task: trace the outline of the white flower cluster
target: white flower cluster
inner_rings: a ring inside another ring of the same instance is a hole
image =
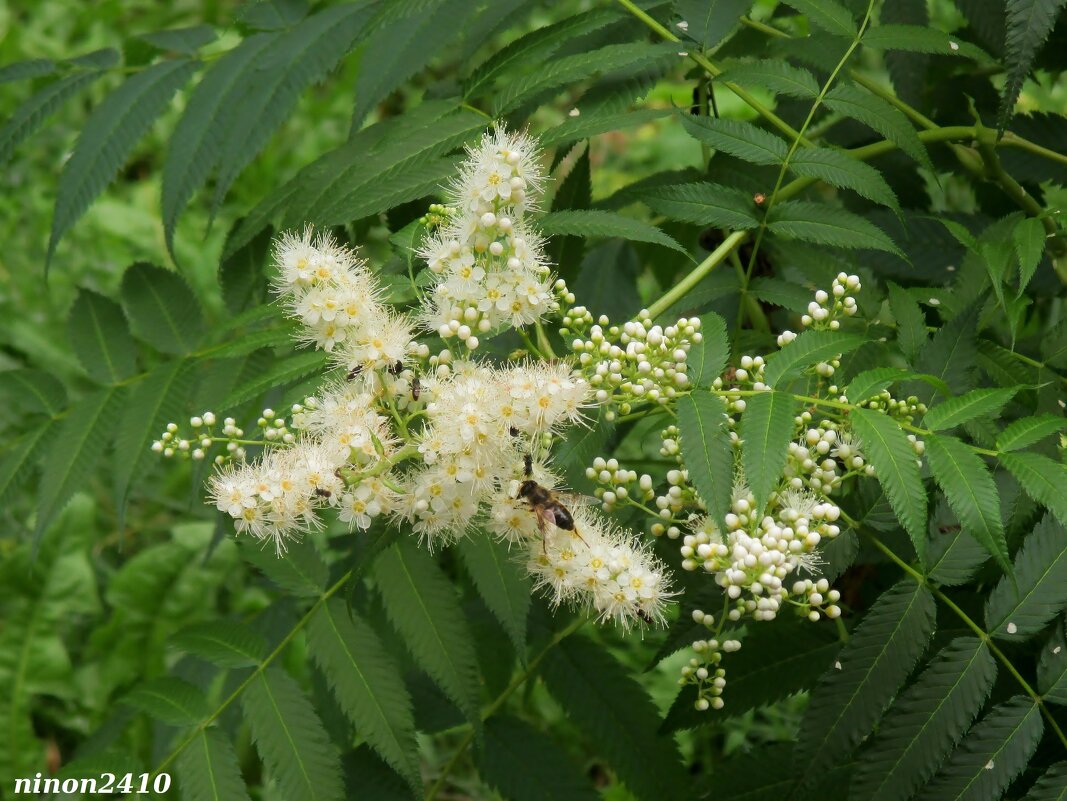
[[[742,648],[739,640],[728,639],[721,642],[715,638],[707,640],[694,640],[691,647],[697,656],[690,658],[688,664],[682,667],[678,683],[683,686],[691,684],[695,686],[697,691],[697,698],[693,705],[699,711],[705,711],[710,708],[718,710],[724,708],[723,692],[726,686],[726,671],[720,665],[724,653],[734,652]],[[711,629],[715,622],[714,616],[697,609],[692,614],[694,622]]]
[[[533,362],[500,370],[470,361],[453,362],[446,358],[426,387],[431,397],[426,406],[426,425],[416,439],[423,466],[407,476],[405,495],[405,517],[414,523],[414,528],[432,543],[437,540],[447,542],[463,536],[473,522],[482,504],[511,503],[506,496],[511,481],[523,472],[525,458],[538,448],[542,437],[578,420],[589,393],[588,384],[564,365]]]
[[[531,548],[528,570],[539,588],[546,588],[554,604],[569,602],[596,612],[600,620],[612,620],[626,628],[641,622],[663,624],[665,602],[672,596],[664,564],[593,508],[578,506],[571,508],[574,518],[574,531],[554,529],[546,534],[542,545]]]
[[[713,574],[716,582],[736,604],[729,617],[735,621],[747,614],[758,620],[772,620],[798,585],[787,584],[787,578],[801,569],[813,573],[819,562],[816,550],[822,540],[835,538],[841,531],[834,522],[840,517],[840,508],[828,501],[820,501],[810,492],[790,489],[775,495],[765,514],[760,515],[753,496],[746,486],[737,486],[734,490],[730,513],[725,516],[725,531],[710,517],[700,517],[691,525],[693,533],[685,536],[681,550],[684,569],[695,570],[700,567]],[[838,617],[841,609],[831,604],[823,611],[829,618]],[[821,606],[822,600],[813,603],[809,596],[804,603],[810,606]],[[811,612],[818,620],[819,612],[813,608]]]
[[[381,300],[380,288],[364,262],[349,249],[341,245],[328,233],[315,234],[308,227],[301,235],[283,234],[275,245],[274,254],[277,270],[273,284],[289,314],[300,322],[305,329],[302,340],[330,353],[336,363],[348,370],[373,370],[394,365],[407,357],[413,336],[412,329],[405,318],[391,311]]]
[[[217,443],[225,443],[226,454],[219,454],[214,457],[215,463],[220,465],[231,459],[242,460],[247,456],[243,445],[245,432],[237,426],[235,418],[229,417],[224,419],[220,437],[213,432],[217,419],[213,412],[207,411],[201,415],[190,417],[189,424],[191,430],[186,436],[181,432],[177,423],[168,423],[159,440],[155,440],[151,447],[152,451],[168,458],[177,456],[199,461],[206,458],[210,449]],[[262,432],[263,444],[292,444],[295,440],[294,435],[287,426],[285,418],[277,417],[273,410],[265,409],[257,423]]]
[[[535,142],[523,134],[510,132],[501,127],[484,136],[479,146],[468,149],[468,158],[452,189],[451,207],[442,208],[442,223],[418,252],[435,276],[429,306],[423,316],[427,326],[445,338],[457,337],[471,351],[480,345],[479,335],[491,334],[506,325],[521,327],[541,319],[554,305],[553,284],[543,250],[544,242],[523,216],[540,195],[543,178]]]
[[[589,311],[581,306],[570,309],[564,316],[561,334],[565,336],[576,335],[572,342],[572,349],[579,357],[579,365],[591,376],[590,382],[596,390],[596,400],[602,404],[616,404],[621,414],[629,414],[633,404],[642,401],[665,405],[690,387],[686,361],[691,347],[702,341],[699,318],[683,318],[666,327],[653,323],[649,310],[641,310],[636,319],[614,327],[606,316],[600,316],[595,324]],[[614,411],[609,411],[608,418],[614,418]]]

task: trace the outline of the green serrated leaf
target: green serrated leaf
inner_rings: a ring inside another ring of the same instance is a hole
[[[1025,452],[1013,452],[1000,455],[1000,460],[1003,465],[1018,481],[1029,496],[1050,509],[1062,525],[1067,525],[1067,466],[1040,454]]]
[[[859,335],[827,330],[810,329],[803,332],[794,340],[769,357],[767,361],[763,380],[768,386],[777,387],[784,381],[821,362],[828,361],[858,348],[866,342],[865,338]]]
[[[587,638],[572,636],[550,651],[541,666],[541,674],[550,693],[568,712],[568,717],[589,739],[638,799],[682,798],[689,784],[676,745],[668,736],[658,734],[660,716],[647,691],[630,676],[624,666],[607,651]],[[626,704],[616,703],[619,698],[627,698]]]
[[[658,63],[664,65],[670,56],[676,57],[677,45],[670,44],[623,43],[609,45],[593,51],[581,52],[551,60],[541,65],[541,69],[508,82],[494,95],[492,107],[493,118],[499,118],[517,109],[521,106],[572,82],[587,80],[596,75],[651,69]]]
[[[800,148],[794,155],[789,164],[791,170],[799,176],[811,177],[839,188],[849,189],[872,201],[886,206],[899,212],[899,204],[895,194],[879,171],[870,165],[854,158],[842,151],[824,147]]]
[[[114,177],[137,142],[167,106],[175,92],[186,83],[200,64],[186,58],[162,61],[134,74],[97,106],[82,127],[80,135],[60,175],[58,192],[46,259],[46,272],[60,239],[88,208],[96,197]]]
[[[898,344],[909,363],[914,364],[928,341],[925,318],[917,302],[911,294],[893,282],[888,283],[890,309],[896,322]]]
[[[0,168],[7,163],[18,146],[34,133],[53,112],[66,100],[105,74],[101,71],[86,71],[65,76],[47,85],[32,95],[16,109],[0,128]]]
[[[71,346],[87,373],[99,383],[114,384],[132,375],[135,368],[135,354],[124,314],[118,304],[106,297],[90,290],[80,289],[67,321],[67,331]]]
[[[856,375],[846,387],[844,393],[851,403],[860,403],[879,394],[893,384],[905,380],[916,378],[918,374],[905,369],[893,367],[881,367],[864,371]]]
[[[768,231],[789,240],[798,240],[850,249],[867,249],[884,251],[906,258],[904,254],[883,231],[864,218],[843,209],[809,201],[784,201],[775,205],[768,214]]]
[[[67,396],[65,387],[57,378],[41,370],[29,369],[0,370],[0,395],[11,408],[26,413],[40,413],[53,417],[61,413],[67,404]]]
[[[925,440],[927,457],[934,477],[944,493],[950,506],[960,521],[964,531],[984,546],[1007,574],[1012,573],[1000,510],[999,497],[990,471],[981,458],[959,439],[943,435],[929,435]]]
[[[1045,249],[1047,235],[1041,220],[1031,217],[1024,217],[1015,227],[1012,232],[1012,241],[1015,253],[1019,263],[1019,283],[1018,292],[1020,296],[1029,284],[1039,265]]]
[[[779,165],[785,160],[788,149],[787,143],[781,138],[750,123],[736,120],[710,117],[697,117],[687,114],[679,114],[679,118],[690,135],[702,142],[742,160],[759,165]]]
[[[485,726],[484,745],[475,752],[475,760],[480,776],[504,796],[515,801],[598,801],[601,797],[565,751],[542,733],[528,724],[516,718],[499,716],[488,719]]]
[[[784,60],[770,59],[760,59],[752,61],[731,62],[725,65],[725,71],[715,80],[764,87],[776,93],[799,99],[813,100],[819,93],[820,87],[814,76],[806,69],[795,66]]]
[[[661,245],[688,255],[687,251],[672,237],[664,233],[658,228],[645,222],[614,212],[599,210],[569,210],[552,212],[541,217],[537,224],[546,236],[569,235],[588,237],[618,237],[631,241],[647,242]]]
[[[421,667],[477,728],[481,725],[477,661],[472,640],[452,585],[430,557],[407,539],[383,552],[374,565],[378,586],[388,617]]]
[[[832,111],[853,118],[880,134],[893,143],[921,165],[933,172],[934,168],[925,146],[919,138],[913,126],[902,112],[881,98],[850,84],[839,83],[833,87],[824,99],[824,105]]]
[[[184,801],[249,801],[249,797],[243,780],[237,756],[230,741],[222,731],[216,728],[209,728],[199,732],[179,754],[174,767]]]
[[[687,24],[684,33],[704,50],[709,50],[721,43],[738,24],[740,17],[751,9],[751,0],[675,0],[674,6],[678,14]]]
[[[1034,417],[1028,417],[1017,420],[1007,426],[997,437],[996,446],[998,451],[1004,452],[1022,449],[1067,428],[1067,419],[1051,414],[1045,414]]]
[[[615,112],[614,111],[584,114],[574,118],[569,118],[559,125],[549,129],[539,137],[539,143],[543,148],[557,147],[600,134],[643,125],[671,113],[666,109],[641,109],[633,111]]]
[[[1067,762],[1057,762],[1051,766],[1036,782],[1025,797],[1024,801],[1065,801],[1067,797]]]
[[[998,132],[1003,133],[1014,112],[1015,105],[1025,80],[1037,56],[1053,29],[1059,16],[1067,4],[1067,0],[1007,0],[1007,30],[1005,40],[1005,57],[1007,69],[1007,78],[1002,92],[1000,109],[998,115]]]
[[[58,65],[52,59],[42,58],[35,58],[14,62],[0,67],[0,83],[4,83],[51,75],[58,69]]]
[[[880,412],[858,408],[851,411],[850,418],[855,432],[862,441],[862,449],[877,472],[877,478],[898,519],[908,533],[921,563],[926,561],[925,549],[926,493],[922,483],[917,456],[905,434],[896,422]]]
[[[207,72],[193,91],[169,141],[163,166],[161,199],[165,241],[169,252],[174,256],[174,236],[179,215],[192,197],[206,182],[210,173],[218,165],[223,140],[232,118],[245,78],[254,67],[257,57],[277,39],[274,34],[254,34],[243,39],[237,46],[223,54]]]
[[[722,521],[729,510],[733,481],[733,450],[726,427],[726,406],[724,400],[710,392],[697,389],[677,401],[678,424],[681,435],[681,449],[684,461],[688,467],[690,479],[714,520]]]
[[[241,623],[227,620],[214,620],[207,622],[194,624],[183,629],[174,635],[169,641],[170,646],[200,657],[214,664],[228,668],[250,667],[261,663],[266,653],[266,641],[259,633]]]
[[[38,497],[34,542],[38,543],[44,531],[56,515],[70,499],[76,490],[89,480],[96,465],[103,456],[121,411],[125,395],[124,388],[112,387],[87,396],[72,407],[68,415],[60,424],[45,458]]]
[[[847,8],[833,0],[784,0],[787,4],[806,16],[811,24],[829,33],[848,38],[853,38],[859,34],[855,21]]]
[[[940,513],[943,506],[946,511],[931,518],[931,535],[929,549],[929,561],[927,573],[931,579],[945,586],[954,586],[964,584],[971,580],[975,574],[990,558],[988,551],[956,522],[949,524],[944,531],[939,530],[939,525],[935,521],[949,517],[953,521],[957,520],[948,509],[947,501],[942,498],[939,502],[938,509]]]
[[[57,425],[50,420],[30,429],[13,441],[0,458],[0,500],[4,499],[16,484],[32,466],[38,463],[51,435],[55,433]]]
[[[708,182],[677,184],[655,187],[641,194],[639,199],[653,210],[674,220],[700,225],[709,225],[736,230],[746,230],[758,227],[759,220],[755,213],[752,196],[743,190]]]
[[[409,784],[417,793],[421,788],[411,700],[396,665],[372,627],[338,599],[332,599],[319,609],[311,619],[308,629],[308,646],[312,657],[322,669],[345,712],[359,733]]]
[[[327,359],[326,354],[320,351],[301,352],[278,361],[265,371],[236,388],[221,406],[226,409],[232,408],[258,397],[269,390],[294,382],[322,369],[326,365]]]
[[[869,747],[861,755],[855,777],[850,786],[850,798],[856,801],[906,801],[931,778],[977,716],[990,692],[997,674],[996,662],[983,642],[974,637],[960,637],[947,645],[890,707]]]
[[[207,700],[198,688],[181,679],[170,677],[162,677],[144,683],[123,698],[123,702],[144,711],[152,717],[166,723],[177,726],[193,725],[202,721],[211,713]]]
[[[164,51],[173,51],[193,55],[201,48],[217,39],[217,35],[214,29],[209,25],[203,24],[189,27],[172,29],[140,34],[137,38],[142,40]]]
[[[328,567],[314,546],[307,538],[298,542],[289,544],[283,556],[268,547],[262,547],[259,543],[247,542],[242,543],[242,552],[247,561],[257,567],[279,587],[297,596],[315,598],[319,597],[325,589],[329,573]]]
[[[861,739],[871,732],[888,703],[904,683],[933,636],[936,613],[935,601],[928,588],[909,579],[905,579],[883,594],[875,603],[845,644],[835,663],[812,692],[810,705],[801,723],[794,760],[799,787],[811,787],[827,768],[846,759]]]
[[[124,272],[122,284],[123,302],[136,334],[162,352],[181,355],[191,352],[198,343],[203,331],[203,319],[199,302],[186,281],[174,272],[144,262],[133,265]]]
[[[968,734],[939,772],[918,797],[922,801],[974,801],[1000,798],[1013,779],[1023,770],[1040,741],[1043,728],[1040,709],[1029,697],[1018,696],[993,708]]]
[[[932,375],[943,381],[956,393],[961,393],[972,387],[972,374],[976,367],[978,350],[976,332],[981,302],[972,304],[937,331],[918,355],[914,366],[921,372]],[[920,399],[929,402],[933,395],[932,391],[928,396]],[[1020,383],[1016,379],[1012,385]]]
[[[936,431],[948,430],[979,417],[998,414],[1009,401],[1020,391],[1021,387],[1009,387],[993,389],[979,389],[951,398],[931,408],[923,418],[924,427]]]
[[[1046,624],[1060,613],[1067,604],[1067,530],[1050,515],[1046,514],[1024,541],[1015,559],[1015,581],[1003,576],[986,601],[986,618],[987,630],[992,636],[1007,640],[1024,640],[1043,629]]]
[[[742,460],[746,481],[756,498],[756,514],[761,515],[774,489],[780,481],[788,453],[788,446],[794,432],[795,425],[794,414],[798,404],[791,395],[771,390],[750,396],[741,418],[739,433],[742,441]]]
[[[250,725],[256,748],[284,797],[309,801],[341,801],[345,796],[342,781],[339,756],[310,702],[290,675],[277,668],[270,668],[255,675],[241,697],[244,716]]]
[[[882,24],[870,28],[863,36],[863,46],[875,49],[925,53],[946,56],[967,57],[979,62],[988,63],[992,61],[989,55],[979,47],[958,38],[955,34],[951,35],[934,28],[916,25],[898,24]]]
[[[701,317],[701,342],[692,346],[687,359],[687,375],[691,385],[699,387],[708,386],[721,375],[727,364],[730,353],[730,346],[725,321],[718,313],[710,312]]]
[[[1060,705],[1067,705],[1067,640],[1064,633],[1064,624],[1062,617],[1057,623],[1047,641],[1042,645],[1037,664],[1037,689],[1044,701]]]
[[[527,618],[530,606],[532,585],[530,579],[508,551],[505,545],[494,540],[484,531],[478,530],[459,540],[458,549],[465,566],[486,605],[504,628],[515,647],[516,654],[524,655],[526,651]]]

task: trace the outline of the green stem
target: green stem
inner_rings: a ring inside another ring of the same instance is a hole
[[[716,267],[724,261],[734,249],[747,239],[748,231],[736,231],[731,234],[695,268],[690,273],[652,305],[648,309],[653,319],[665,312]]]
[[[481,720],[485,721],[499,710],[511,695],[531,677],[546,655],[563,640],[578,630],[586,622],[586,618],[578,618],[555,635],[549,643],[527,664],[526,669],[516,676],[508,686],[481,712]],[[475,731],[472,726],[453,755],[445,765],[425,796],[425,801],[434,801],[451,772],[466,752],[475,737]]]
[[[364,479],[380,476],[388,471],[401,462],[419,456],[418,446],[414,444],[407,444],[389,458],[381,460],[365,471],[356,471],[350,468],[340,468],[341,476],[347,486],[354,486]]]
[[[875,535],[865,529],[852,525],[870,540],[872,544],[918,583],[930,590],[934,597],[948,608],[988,647],[990,651],[1004,666],[1024,691],[1036,704],[1063,745],[1067,750],[1067,737],[1043,701],[1042,697],[1027,681],[997,645],[989,634],[976,623],[972,618],[925,576],[903,560]]]

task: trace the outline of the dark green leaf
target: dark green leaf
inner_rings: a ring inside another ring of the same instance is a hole
[[[62,412],[67,403],[66,391],[62,383],[49,373],[33,369],[0,370],[0,395],[13,409],[28,413],[41,413],[53,417]]]
[[[886,251],[904,258],[904,254],[883,231],[864,218],[843,209],[809,201],[784,201],[775,205],[768,214],[768,231],[789,240],[798,240],[851,249],[868,249]]]
[[[687,251],[672,237],[664,233],[660,229],[645,222],[613,212],[598,210],[569,210],[549,213],[538,219],[538,226],[546,236],[563,235],[572,235],[590,238],[609,237],[618,237],[631,241],[648,242],[661,245],[688,255]]]
[[[1050,509],[1062,525],[1067,525],[1067,466],[1040,454],[1025,452],[1002,453],[1000,460],[1003,465],[1019,482],[1030,497]]]
[[[854,38],[858,32],[855,21],[848,9],[833,0],[784,0],[787,4],[806,16],[811,24],[834,35]]]
[[[0,167],[6,164],[17,147],[30,136],[64,101],[92,83],[104,73],[96,71],[92,72],[80,72],[65,76],[47,85],[35,93],[18,107],[0,128]]]
[[[1047,235],[1041,220],[1031,217],[1024,217],[1015,227],[1012,232],[1012,239],[1014,250],[1019,262],[1019,294],[1023,292],[1029,284],[1039,265],[1045,249]]]
[[[1037,689],[1044,701],[1060,705],[1067,705],[1067,640],[1064,635],[1064,627],[1062,618],[1057,623],[1047,642],[1042,645],[1037,665]]]
[[[936,405],[927,412],[923,419],[924,427],[935,431],[948,430],[979,417],[998,414],[1003,408],[1019,391],[1020,386],[994,389],[980,389],[956,396]]]
[[[247,542],[243,543],[242,551],[245,558],[259,569],[279,587],[297,596],[315,598],[319,597],[325,589],[328,578],[328,568],[313,544],[307,538],[299,542],[290,544],[284,554],[280,555],[270,548],[264,548],[258,543]]]
[[[849,84],[836,84],[824,99],[824,105],[834,112],[848,116],[862,123],[891,141],[921,165],[932,171],[934,168],[926,149],[909,120],[903,113],[883,99]]]
[[[266,642],[259,633],[238,622],[226,620],[214,620],[209,622],[194,624],[181,630],[169,640],[170,645],[188,653],[194,654],[214,664],[229,668],[251,667],[260,663],[266,654]]]
[[[712,517],[718,524],[728,514],[733,482],[733,450],[726,426],[726,405],[721,398],[707,391],[697,389],[679,399],[677,409],[683,459],[689,470],[689,477]]]
[[[162,352],[174,354],[186,354],[194,349],[203,331],[203,320],[199,302],[186,281],[174,272],[143,262],[132,266],[123,274],[122,289],[123,302],[136,334]]]
[[[730,349],[725,320],[718,314],[711,312],[701,317],[701,342],[693,345],[687,359],[687,374],[690,384],[697,387],[708,386],[721,375],[729,359]]]
[[[890,309],[896,322],[897,342],[909,363],[914,364],[928,341],[925,318],[918,304],[912,295],[893,282],[888,283]]]
[[[237,406],[260,396],[269,390],[289,384],[320,370],[325,366],[327,359],[325,353],[318,351],[303,351],[278,361],[265,371],[236,388],[221,406],[227,409]]]
[[[795,425],[794,414],[798,405],[790,394],[772,391],[766,391],[748,397],[746,407],[741,417],[739,434],[742,441],[742,459],[746,481],[756,498],[756,515],[760,516],[776,486],[780,483]]]
[[[990,56],[980,48],[957,37],[931,27],[901,24],[883,24],[870,28],[863,37],[863,45],[872,49],[893,50],[949,56],[960,56],[987,63],[991,61]]]
[[[684,126],[691,136],[712,147],[748,162],[760,165],[778,165],[783,162],[788,151],[787,143],[783,139],[757,127],[751,123],[736,120],[707,117],[697,117],[687,114],[679,114]]]
[[[0,67],[0,83],[4,83],[51,75],[57,70],[57,63],[51,59],[43,58],[36,58],[11,63]]]
[[[1024,640],[1043,629],[1047,623],[1060,613],[1067,602],[1067,529],[1047,513],[1024,541],[1015,559],[1015,582],[1005,575],[990,594],[986,604],[986,617],[987,631],[993,636],[1006,640]]]
[[[851,190],[866,198],[895,210],[899,210],[899,204],[893,191],[877,169],[848,155],[843,151],[822,147],[800,148],[790,161],[790,169],[799,176],[812,177],[836,187]]]
[[[1026,796],[1024,801],[1064,801],[1067,797],[1067,762],[1057,762],[1050,767],[1037,781]]]
[[[209,728],[199,732],[189,744],[179,753],[176,763],[176,773],[185,801],[248,801],[249,797],[242,776],[237,756],[232,745],[223,732],[216,728]]]
[[[217,36],[215,30],[209,25],[197,25],[189,27],[158,31],[139,35],[138,38],[164,51],[173,51],[188,54],[195,54],[199,49],[216,40]]]
[[[759,224],[751,194],[739,189],[708,182],[677,184],[655,187],[641,194],[640,199],[653,210],[675,220],[700,225],[709,225],[736,230],[757,228]]]
[[[478,530],[459,540],[458,549],[465,566],[486,605],[504,628],[515,647],[517,654],[524,655],[526,651],[526,633],[532,586],[530,580],[505,545],[494,540],[484,531]]]
[[[569,118],[557,126],[549,129],[539,137],[539,143],[543,148],[557,147],[596,135],[642,125],[671,113],[666,109],[641,109],[633,111],[597,113],[584,114],[574,118]]]
[[[998,435],[996,443],[998,451],[1004,452],[1022,449],[1066,428],[1067,428],[1067,419],[1051,414],[1043,414],[1035,417],[1027,417],[1017,420],[1010,424]]]
[[[1059,16],[1067,4],[1067,0],[1007,0],[1007,32],[1005,42],[1005,50],[1007,66],[1007,77],[1002,94],[998,120],[998,131],[1003,132],[1011,118],[1024,81],[1031,69],[1037,56],[1053,29]]]
[[[146,682],[124,697],[123,702],[136,707],[156,719],[175,726],[185,726],[199,723],[211,713],[207,700],[199,689],[183,680],[171,677],[163,677]]]
[[[722,82],[730,82],[764,87],[776,93],[804,100],[814,100],[819,93],[820,87],[814,76],[807,70],[793,65],[783,60],[760,59],[754,61],[732,62],[727,65],[725,71],[716,80]]]
[[[67,325],[67,331],[71,346],[88,374],[100,383],[114,384],[130,376],[135,369],[135,357],[134,348],[121,307],[109,298],[86,289],[81,289],[71,309]]]
[[[675,0],[674,6],[677,13],[688,24],[684,33],[704,50],[709,50],[717,46],[738,24],[739,18],[750,10],[752,4],[751,0]]]
[[[858,348],[867,341],[863,336],[827,330],[810,329],[803,332],[794,340],[769,357],[767,361],[763,380],[768,386],[776,387],[802,371],[822,362],[826,362]]]

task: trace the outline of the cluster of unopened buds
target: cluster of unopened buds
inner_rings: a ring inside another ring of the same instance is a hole
[[[569,309],[563,317],[562,337],[573,337],[571,347],[595,391],[595,399],[599,404],[612,406],[606,414],[608,420],[614,419],[616,407],[620,414],[629,414],[635,404],[648,403],[665,405],[690,388],[686,362],[691,346],[702,341],[699,318],[682,318],[672,325],[664,326],[654,323],[648,310],[642,310],[635,320],[612,326],[606,316],[600,316],[595,323],[589,311],[580,306]]]
[[[693,641],[691,646],[696,655],[690,658],[688,664],[682,667],[678,683],[683,686],[694,685],[698,696],[693,704],[698,711],[705,711],[709,709],[721,710],[725,704],[722,697],[726,684],[726,671],[721,665],[723,654],[738,651],[741,647],[741,642],[734,639],[719,640],[715,637],[706,640],[700,639]],[[693,611],[692,616],[694,622],[710,629],[715,625],[715,617],[698,609]]]
[[[208,457],[213,446],[220,444],[224,446],[225,452],[216,454],[212,460],[220,466],[230,460],[244,461],[247,454],[245,445],[293,444],[294,435],[287,425],[285,418],[277,417],[273,410],[265,409],[256,424],[261,431],[261,440],[247,440],[243,429],[237,426],[236,420],[231,417],[224,418],[221,430],[217,435],[214,430],[217,422],[217,416],[209,410],[188,420],[189,431],[183,432],[178,423],[169,422],[160,437],[152,443],[151,450],[167,458],[176,457],[199,461]]]

